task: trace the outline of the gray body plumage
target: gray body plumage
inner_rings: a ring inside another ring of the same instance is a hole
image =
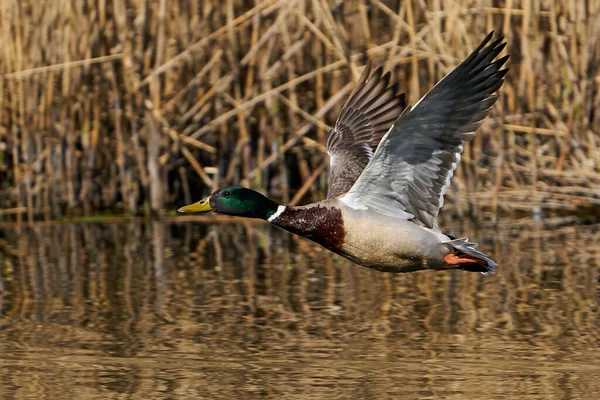
[[[376,213],[353,209],[337,199],[331,199],[329,203],[342,210],[346,234],[343,247],[339,253],[357,264],[381,271],[390,272],[408,272],[427,269],[446,269],[450,268],[443,261],[444,256],[453,251],[453,247],[443,243],[452,239],[435,229],[425,228],[401,217],[391,217]]]

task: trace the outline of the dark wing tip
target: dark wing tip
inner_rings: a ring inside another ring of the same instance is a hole
[[[495,61],[495,64],[497,64],[499,69],[501,67],[510,59],[510,55],[508,54],[504,56]],[[509,69],[508,67],[506,68],[497,72],[506,71],[504,70],[508,71]]]
[[[500,43],[500,41],[503,39],[499,39],[499,42],[500,44],[495,46],[497,47],[495,47],[497,50],[499,54],[506,46],[507,44],[507,42],[502,42]]]
[[[480,45],[482,47],[484,47],[492,38],[494,36],[495,30],[491,30],[486,36]],[[505,36],[502,34],[496,38],[492,43],[493,46],[496,46],[505,39]]]
[[[462,86],[466,92],[472,92],[480,88],[479,83],[486,81],[490,83],[500,81],[505,76],[508,69],[500,70],[510,57],[510,55],[506,55],[496,60],[496,57],[506,48],[507,44],[504,40],[504,35],[489,43],[495,31],[491,31],[475,50],[472,51],[447,77],[447,82]],[[460,90],[456,86],[453,90]]]
[[[384,75],[380,77],[380,80],[385,84],[383,85],[387,87],[389,84],[391,76],[391,74],[389,71],[384,74]],[[394,87],[394,85],[389,86],[392,87]],[[380,67],[381,69],[383,68],[381,67]]]
[[[483,40],[477,47],[473,52],[474,53],[476,53],[480,51],[486,46],[493,36],[494,32],[494,30],[493,30],[487,34],[487,35]]]
[[[400,105],[403,109],[403,110],[407,108],[407,97],[405,93],[403,91],[398,97],[398,98]]]

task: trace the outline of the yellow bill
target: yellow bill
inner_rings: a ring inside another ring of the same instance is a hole
[[[213,210],[210,204],[210,196],[197,202],[180,208],[177,212],[180,213],[203,213],[208,212]]]

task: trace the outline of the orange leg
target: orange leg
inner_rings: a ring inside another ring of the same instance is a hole
[[[483,261],[475,258],[466,258],[469,256],[461,257],[460,257],[453,253],[448,253],[444,258],[444,260],[447,264],[454,265],[470,263],[475,263],[479,264],[483,263]]]

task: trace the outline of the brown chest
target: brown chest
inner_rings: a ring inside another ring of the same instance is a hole
[[[333,251],[338,251],[342,248],[346,234],[344,227],[342,212],[338,208],[319,206],[312,207],[297,207],[299,208],[288,207],[273,223],[278,226],[291,232],[305,237],[310,239]]]

